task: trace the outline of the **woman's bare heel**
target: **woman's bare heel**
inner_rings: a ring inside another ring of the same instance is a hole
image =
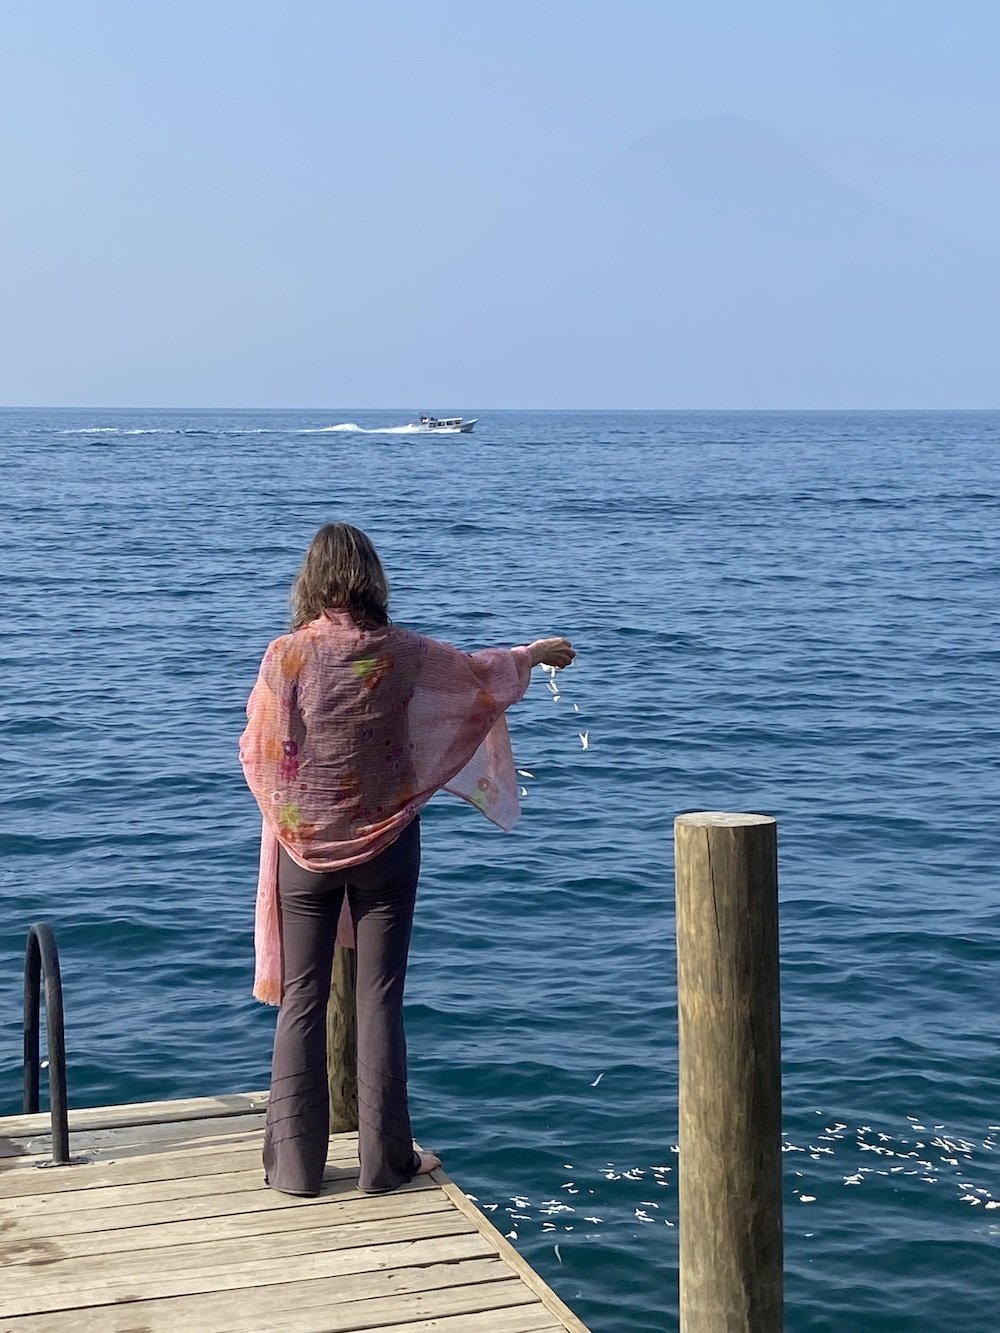
[[[417,1175],[423,1175],[428,1174],[442,1165],[441,1159],[436,1154],[428,1152],[421,1152],[416,1154],[420,1160],[420,1164],[414,1174]]]

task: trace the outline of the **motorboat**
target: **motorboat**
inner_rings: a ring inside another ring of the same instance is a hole
[[[478,419],[476,418],[466,420],[460,417],[439,418],[425,414],[421,414],[418,425],[424,430],[448,433],[471,433]]]

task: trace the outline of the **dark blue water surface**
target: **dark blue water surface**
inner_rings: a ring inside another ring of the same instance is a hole
[[[778,816],[781,846],[788,1329],[834,1333],[963,1330],[995,1326],[1000,1256],[1000,903],[999,896],[1000,414],[484,414],[473,437],[376,432],[408,420],[396,412],[158,412],[17,410],[0,413],[0,567],[2,571],[0,1113],[19,1110],[21,957],[27,924],[52,919],[62,948],[75,1106],[264,1088],[274,1014],[249,998],[258,822],[235,757],[245,702],[264,644],[284,627],[288,586],[310,536],[324,520],[347,517],[373,534],[393,579],[395,619],[469,648],[567,632],[581,652],[555,702],[540,676],[510,720],[527,794],[520,826],[506,838],[460,802],[437,797],[424,818],[425,869],[411,964],[408,1015],[415,1131],[596,1333],[658,1333],[676,1328],[676,1042],[671,850],[673,815],[694,808],[760,811]]]

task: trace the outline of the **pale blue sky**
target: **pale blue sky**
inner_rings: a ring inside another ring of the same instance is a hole
[[[923,228],[912,262],[942,269],[942,254],[962,254],[962,271],[1000,282],[1000,6],[993,0],[746,3],[741,0],[504,0],[339,0],[277,3],[171,0],[5,0],[0,7],[0,142],[4,190],[0,229],[0,402],[11,404],[377,406],[877,406],[878,382],[824,352],[825,375],[778,377],[764,364],[745,374],[749,345],[714,343],[709,329],[680,367],[675,348],[649,360],[649,322],[633,330],[631,300],[661,260],[682,266],[692,230],[666,231],[621,276],[613,310],[595,311],[588,343],[564,352],[566,309],[547,309],[552,345],[524,347],[524,300],[505,312],[490,289],[495,254],[518,232],[526,293],[541,287],[552,263],[533,248],[529,219],[555,215],[570,233],[587,207],[587,185],[643,135],[679,118],[726,116],[775,133],[872,208]],[[984,376],[948,376],[921,402],[926,375],[913,348],[896,349],[891,320],[865,360],[885,358],[886,406],[1000,406]],[[988,307],[950,306],[939,282],[921,315],[935,329],[952,320],[977,347],[997,345]],[[574,271],[581,293],[601,275],[617,240],[605,230]],[[854,338],[848,306],[814,315],[846,345]],[[595,377],[593,366],[627,365],[634,353],[649,362],[640,387],[624,374]],[[483,347],[475,372],[456,379],[454,347]],[[724,256],[732,273],[732,243],[744,227],[734,193]],[[860,271],[868,259],[865,227],[851,231]],[[674,169],[671,147],[660,161],[662,202]],[[714,271],[711,253],[695,265],[701,275]],[[677,304],[675,326],[693,310]],[[900,311],[901,335],[915,317]],[[786,171],[780,189],[799,189]]]

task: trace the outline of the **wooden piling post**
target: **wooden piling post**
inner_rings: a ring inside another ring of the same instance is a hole
[[[675,844],[679,1049],[680,1333],[779,1333],[783,1325],[783,1265],[779,968],[776,823],[770,817],[702,811],[675,819]]]
[[[327,1012],[327,1060],[331,1134],[350,1132],[358,1129],[356,1032],[355,992],[356,984],[356,950],[337,944],[334,955],[331,989]]]

